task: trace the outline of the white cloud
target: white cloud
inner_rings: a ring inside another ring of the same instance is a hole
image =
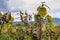
[[[49,0],[11,0],[9,2],[9,6],[11,10],[12,7],[23,9],[21,10],[26,10],[26,9],[30,11],[30,10],[34,11],[32,10],[36,10],[36,7],[41,4],[39,3],[43,1],[49,2]],[[53,0],[50,0],[51,1]]]
[[[17,18],[21,16],[17,15],[18,12],[12,12],[12,17],[14,17],[14,21],[20,21],[20,18]]]
[[[50,13],[51,16],[55,18],[60,18],[60,12],[56,13]]]
[[[52,9],[50,10],[53,10],[59,8],[60,8],[60,0],[55,0],[53,1],[45,3]]]
[[[29,14],[32,14],[33,12],[38,12],[36,11],[37,8],[41,3],[40,2],[44,2],[45,1],[46,3],[45,4],[48,5],[51,8],[51,10],[48,10],[48,12],[52,17],[59,17],[60,14],[60,12],[59,13],[58,12],[57,13],[53,13],[52,10],[54,10],[60,8],[60,0],[11,0],[9,1],[9,7],[11,11],[13,9],[19,8],[19,9],[24,11],[24,10],[27,10]],[[16,15],[13,14],[15,18]],[[51,11],[51,13],[49,11]],[[48,8],[47,8],[48,9]]]
[[[0,0],[0,13],[2,11],[3,12],[7,12],[9,10],[8,5],[8,0]]]

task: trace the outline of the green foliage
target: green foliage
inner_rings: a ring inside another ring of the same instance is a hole
[[[12,16],[11,19],[9,21],[10,23],[14,21],[14,18]]]
[[[45,7],[38,7],[37,12],[38,10],[38,16],[39,14],[42,19],[47,13],[47,11]]]
[[[32,37],[31,37],[27,35],[25,35],[24,38],[24,40],[32,40]]]
[[[18,26],[18,27],[16,27],[10,24],[5,24],[4,27],[2,28],[3,29],[5,28],[5,30],[3,30],[4,32],[3,33],[0,33],[0,40],[34,40],[37,39],[38,31],[37,31],[38,28],[36,26],[32,26],[32,34],[30,33],[31,28],[28,27],[26,26]],[[50,40],[50,34],[51,32],[50,32],[50,29],[48,29],[46,28],[46,31],[44,31],[42,32],[42,40],[47,40],[47,39]],[[59,40],[60,38],[59,36],[60,36],[60,32],[59,31],[60,29],[59,28],[55,28],[57,30],[55,31],[54,36],[52,34],[53,38],[52,39],[55,40],[57,38],[57,40]],[[7,30],[7,32],[5,32],[6,29],[9,29],[9,30]],[[15,31],[15,30],[17,30]],[[9,26],[10,26],[10,27]],[[11,29],[11,30],[10,30]],[[58,30],[59,29],[59,30]],[[2,32],[2,31],[1,32]],[[36,38],[35,37],[36,37]]]
[[[53,23],[49,23],[49,25],[52,32],[53,30],[54,32],[55,28]]]
[[[57,40],[60,40],[60,38],[59,36]]]
[[[42,31],[46,31],[46,25],[44,24],[42,24]]]
[[[49,15],[48,15],[45,17],[47,22],[49,23],[53,22],[52,19],[53,18]]]
[[[38,17],[38,15],[34,15],[34,19],[37,24],[39,22]]]
[[[4,14],[4,15],[0,15],[0,16],[2,16],[1,20],[0,20],[0,40],[38,40],[41,39],[41,40],[60,40],[60,31],[59,31],[60,30],[60,27],[58,31],[58,28],[55,28],[52,20],[52,17],[50,15],[47,15],[47,11],[46,8],[42,6],[42,7],[38,7],[37,11],[38,11],[38,14],[37,15],[34,15],[34,17],[36,24],[32,26],[30,26],[29,25],[28,26],[26,25],[25,27],[24,25],[18,24],[18,26],[17,25],[13,25],[10,23],[14,21],[14,18],[11,16],[11,14]],[[44,23],[44,20],[43,20],[45,18],[49,25],[48,29]],[[27,16],[24,17],[25,20],[24,23],[28,22],[26,21],[27,20]],[[2,22],[6,22],[5,24],[3,23]],[[2,20],[2,22],[1,21]],[[47,15],[47,16],[46,15]],[[46,16],[46,17],[45,16]],[[22,20],[23,21],[23,20]]]
[[[49,15],[48,15],[44,18],[46,18],[46,20],[48,23],[51,31],[55,31],[55,29],[52,19],[53,18]]]

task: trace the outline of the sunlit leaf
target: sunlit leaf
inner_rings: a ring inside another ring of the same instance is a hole
[[[42,19],[47,13],[47,11],[45,7],[38,7],[37,12],[38,10],[38,13]]]
[[[7,27],[9,29],[11,26],[12,25],[8,23],[3,25],[5,26],[3,27]]]
[[[5,33],[9,30],[8,29],[7,27],[3,27],[1,31],[3,32],[1,33]]]
[[[55,29],[54,24],[53,23],[49,23],[50,29],[52,31],[56,30]]]
[[[45,17],[47,22],[50,23],[52,22],[52,17],[49,15],[48,15]]]
[[[45,24],[42,24],[42,31],[46,31],[46,27]]]
[[[13,26],[11,31],[14,33],[16,32],[16,28],[14,27]]]

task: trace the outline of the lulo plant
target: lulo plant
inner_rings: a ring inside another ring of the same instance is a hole
[[[38,34],[38,40],[42,40],[42,31],[43,27],[41,26],[45,23],[43,22],[44,20],[43,19],[47,20],[45,21],[48,22],[48,23],[50,27],[51,32],[52,31],[56,30],[54,29],[54,25],[52,19],[52,17],[48,14],[47,16],[47,11],[46,6],[47,7],[50,9],[47,5],[44,4],[46,2],[42,2],[41,1],[42,5],[37,8],[37,10],[38,14],[36,15],[35,16],[35,22],[37,23],[39,31],[38,29],[39,33]],[[45,5],[46,7],[44,7]],[[45,27],[44,26],[44,28],[45,28]]]

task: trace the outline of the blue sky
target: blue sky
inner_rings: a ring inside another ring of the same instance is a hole
[[[0,0],[0,11],[8,11],[8,3],[7,5],[8,0],[4,1],[6,0]]]
[[[3,11],[5,12],[10,11],[15,11],[11,13],[13,14],[11,15],[15,18],[19,17],[20,16],[16,15],[16,12],[22,10],[24,13],[24,10],[27,10],[28,13],[32,15],[33,12],[36,13],[38,12],[36,11],[37,7],[42,3],[39,2],[45,2],[43,1],[47,2],[45,4],[49,6],[51,8],[50,11],[47,7],[48,13],[49,14],[53,17],[60,18],[60,0],[0,0],[0,12]],[[18,21],[20,19],[15,19],[15,21]]]

